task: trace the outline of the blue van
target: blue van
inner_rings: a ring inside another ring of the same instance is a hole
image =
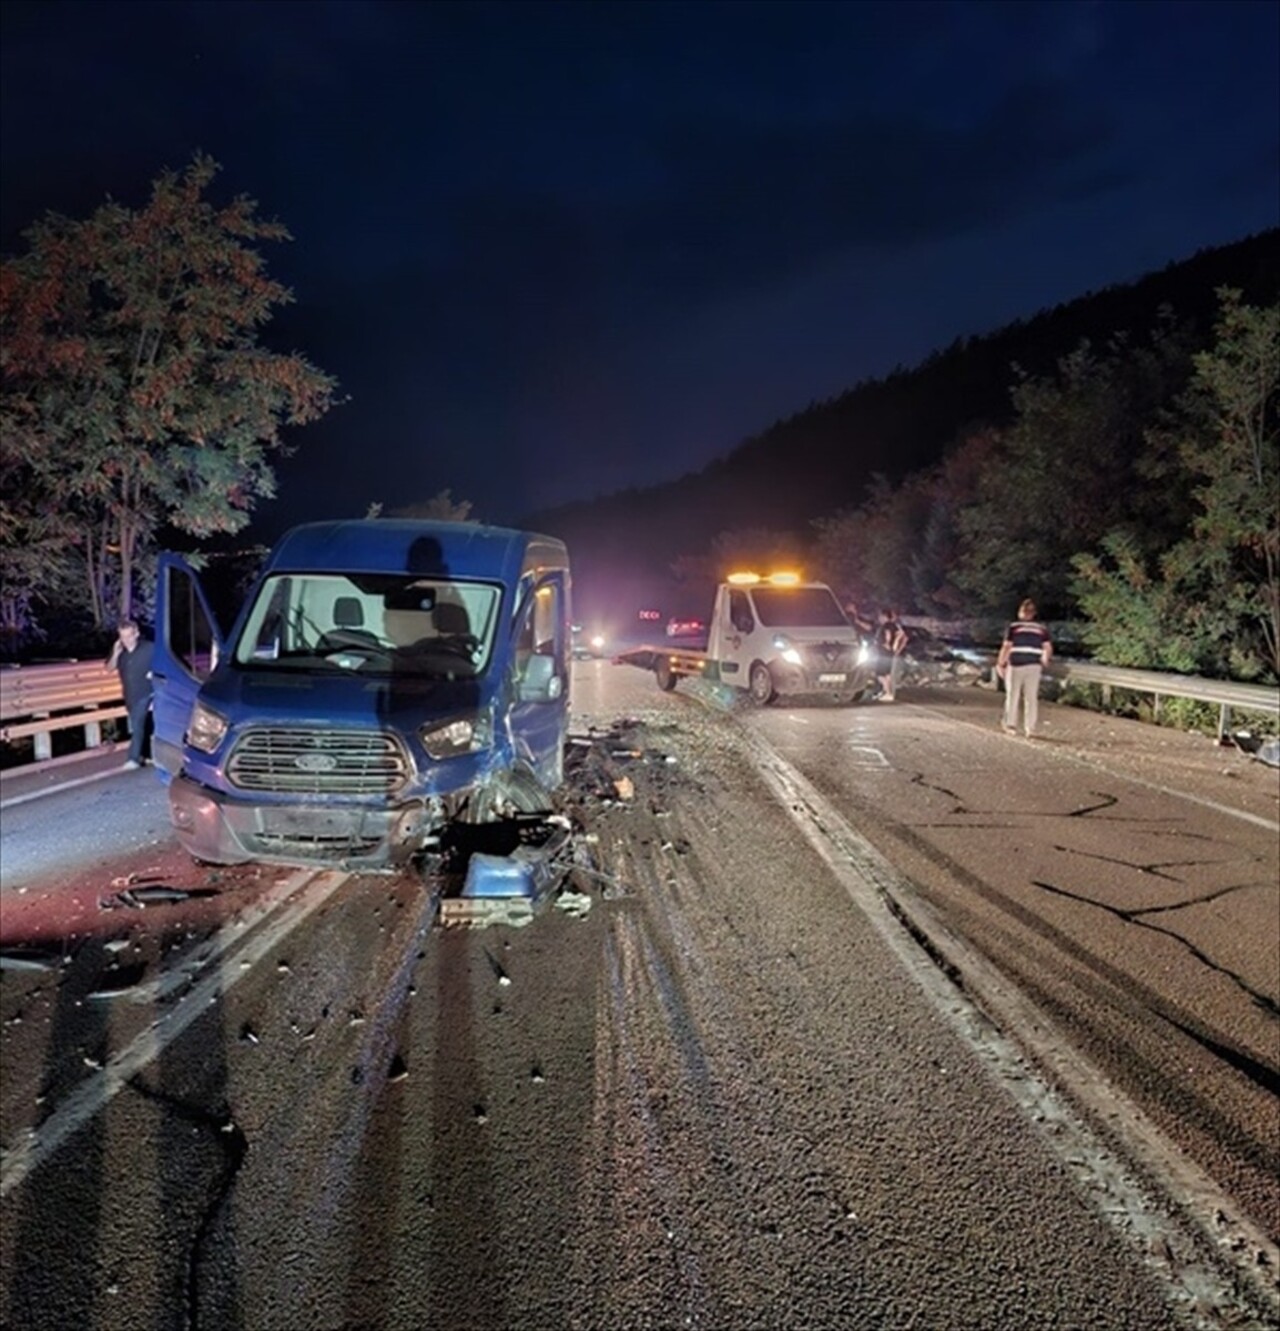
[[[161,555],[157,592],[153,749],[178,839],[195,858],[217,864],[257,861],[363,869],[393,868],[434,844],[451,821],[483,822],[548,808],[550,793],[562,783],[571,662],[570,564],[564,544],[549,536],[477,524],[370,519],[301,525],[285,534],[270,552],[229,634],[223,636],[194,570],[177,555]]]

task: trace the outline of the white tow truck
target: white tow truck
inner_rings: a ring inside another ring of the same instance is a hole
[[[803,581],[797,573],[779,572],[765,576],[739,571],[718,586],[704,642],[690,645],[641,646],[619,653],[613,660],[653,670],[660,689],[671,691],[682,677],[696,677],[745,691],[761,706],[789,696],[825,696],[844,703],[858,700],[872,683],[870,647],[846,617],[836,596],[827,584]]]

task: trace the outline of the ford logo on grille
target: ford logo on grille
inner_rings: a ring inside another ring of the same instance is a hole
[[[294,758],[295,766],[304,771],[316,773],[333,771],[337,766],[337,759],[332,755],[325,753],[303,753]]]

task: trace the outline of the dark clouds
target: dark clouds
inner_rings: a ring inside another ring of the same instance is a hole
[[[779,418],[954,339],[1278,223],[1280,8],[1266,3],[751,3],[302,3],[9,3],[0,10],[0,216],[5,247],[46,206],[81,215],[110,193],[136,203],[161,165],[180,166],[200,147],[224,163],[227,192],[247,192],[291,227],[296,242],[269,250],[271,270],[293,286],[299,301],[268,331],[338,375],[352,402],[298,436],[299,454],[284,466],[277,519],[359,512],[371,498],[398,503],[449,486],[486,517],[512,521],[532,507],[692,470]]]

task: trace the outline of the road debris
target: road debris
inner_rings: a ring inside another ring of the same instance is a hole
[[[556,908],[564,911],[578,918],[584,917],[590,909],[592,903],[590,895],[566,889],[560,893],[555,902]]]
[[[19,947],[6,947],[0,950],[0,970],[25,971],[46,971],[54,969],[61,965],[63,956],[42,949]]]
[[[89,1000],[110,1000],[132,992],[143,982],[147,972],[146,962],[139,962],[131,965],[111,969],[88,995]]]
[[[192,899],[219,895],[217,888],[181,888],[160,884],[151,884],[146,886],[127,887],[99,900],[99,909],[109,910],[123,907],[137,909],[158,905],[172,904]],[[113,880],[113,886],[120,882],[128,882],[128,878]]]

